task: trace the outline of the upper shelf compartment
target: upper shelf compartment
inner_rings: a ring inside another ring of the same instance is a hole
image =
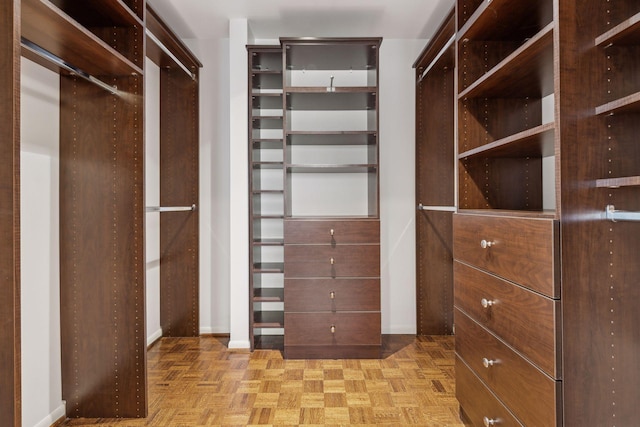
[[[496,80],[507,77],[512,81],[507,89],[522,87],[530,87],[530,82],[536,79],[543,82],[545,95],[553,92],[553,2],[549,0],[535,0],[524,2],[517,2],[505,0],[494,0],[477,4],[475,10],[467,20],[458,34],[458,61],[460,69],[458,83],[459,91],[463,92],[476,84],[477,80],[486,79],[485,74],[494,70],[504,69],[504,73],[497,75]],[[533,65],[536,69],[524,71],[519,65],[526,66]],[[470,9],[474,4],[469,4],[465,9]],[[522,82],[516,80],[524,76]],[[515,69],[517,74],[510,75]],[[513,61],[513,65],[504,67]],[[462,3],[478,3],[469,1]]]
[[[66,62],[92,75],[101,76],[109,75],[118,76],[135,74],[142,75],[142,58],[144,50],[142,46],[143,28],[139,27],[138,43],[128,39],[130,46],[127,50],[137,47],[139,51],[134,58],[130,58],[105,42],[94,31],[90,31],[50,1],[46,0],[23,0],[21,13],[22,17],[22,37],[44,49]],[[126,15],[122,2],[109,2],[112,11],[119,10]],[[132,22],[136,21],[136,25],[140,25],[138,21],[133,15],[129,15]]]
[[[458,39],[481,40],[525,40],[553,21],[553,0],[529,0],[522,2],[518,2],[511,0],[465,0],[460,2],[458,13],[459,28]]]
[[[615,45],[640,45],[640,13],[636,13],[636,14],[627,19],[599,36],[595,40],[595,45],[605,47],[612,44]]]
[[[121,0],[103,1],[105,0],[85,0],[81,1],[57,0],[49,0],[55,5],[85,27],[125,27],[138,26],[138,28],[143,28],[142,11],[135,11],[127,4]]]

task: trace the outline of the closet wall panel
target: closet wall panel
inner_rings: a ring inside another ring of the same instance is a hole
[[[199,194],[199,129],[198,112],[199,105],[197,71],[195,81],[180,69],[172,68],[161,69],[160,122],[160,206],[198,206]],[[164,336],[199,336],[199,215],[197,210],[182,212],[166,212],[161,214],[160,227],[160,250],[161,254],[160,273],[160,308],[161,324]]]
[[[0,6],[0,203],[0,343],[0,418],[5,426],[21,426],[21,399],[20,374],[21,370],[20,335],[20,222],[20,187],[19,178],[20,156],[19,148],[20,136],[20,57],[19,36],[20,27],[18,11],[20,1],[4,1]]]
[[[452,218],[455,202],[454,121],[455,101],[455,47],[451,40],[455,31],[454,15],[452,10],[414,65],[416,72],[416,203],[419,207],[416,216],[416,279],[417,331],[418,335],[451,334],[453,330],[453,291]]]
[[[77,78],[65,76],[61,78],[60,192],[61,262],[61,321],[63,396],[67,403],[67,416],[72,417],[145,417],[147,412],[146,390],[144,212],[144,184],[143,85],[141,76],[113,78],[108,82],[117,86],[123,95],[118,97]]]

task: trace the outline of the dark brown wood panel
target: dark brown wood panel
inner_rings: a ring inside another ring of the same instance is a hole
[[[329,245],[285,245],[284,253],[285,261],[284,270],[285,278],[304,277],[380,277],[380,245],[370,245],[342,245],[333,247]]]
[[[379,220],[306,220],[291,219],[285,220],[284,227],[284,233],[286,244],[327,244],[334,245],[358,243],[379,243],[380,239],[380,225]]]
[[[329,279],[311,278],[309,279],[285,279],[285,311],[290,312],[343,311],[379,311],[381,303],[380,298],[380,279]]]
[[[10,427],[21,427],[21,377],[20,278],[20,26],[19,17],[20,1],[4,1],[0,6],[0,74],[0,271],[0,348],[0,418],[4,424]]]
[[[197,80],[193,80],[180,69],[174,67],[161,69],[160,111],[160,206],[197,206],[195,211],[161,213],[160,226],[160,291],[161,301],[160,306],[161,327],[165,336],[199,336],[199,212],[197,208],[199,202],[199,101]]]
[[[559,236],[558,223],[552,220],[457,214],[453,217],[454,237],[454,258],[491,272],[548,296],[558,298],[560,294],[559,261]],[[483,240],[488,247],[482,247]]]
[[[284,354],[286,359],[376,359],[380,359],[382,354],[380,345],[374,345],[370,346],[366,345],[334,345],[330,346],[312,345],[314,346],[306,345],[302,346],[290,345],[284,347]]]
[[[550,427],[561,425],[561,382],[553,380],[470,318],[460,311],[456,309],[455,318],[457,328],[456,341],[456,352],[481,379],[526,426],[546,426]]]
[[[560,319],[559,302],[545,297],[456,261],[454,265],[454,284],[455,306],[473,318],[506,342],[554,378],[560,378]],[[492,304],[485,308],[482,303],[483,299]]]
[[[379,312],[302,313],[295,313],[285,312],[285,346],[304,345],[308,346],[361,345],[381,345],[381,318]]]
[[[67,417],[145,417],[147,413],[144,245],[144,129],[143,86],[142,77],[113,78],[108,81],[132,96],[122,97],[115,96],[83,80],[71,77],[61,77],[60,193],[61,327],[63,398],[67,403]]]
[[[456,379],[456,396],[466,416],[474,427],[481,427],[487,425],[484,421],[484,418],[497,421],[495,425],[514,426],[524,426],[515,417],[495,396],[492,392],[488,390],[480,380],[466,364],[458,357],[456,357],[455,365]]]

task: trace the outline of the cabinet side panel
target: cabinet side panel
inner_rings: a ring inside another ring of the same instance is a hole
[[[160,200],[161,206],[198,206],[199,194],[199,185],[198,83],[187,76],[182,70],[168,68],[161,71],[161,111]],[[199,216],[197,208],[195,211],[179,212],[166,212],[161,214],[160,236],[161,256],[160,270],[161,280],[161,324],[164,336],[199,336]]]
[[[20,375],[21,371],[20,334],[20,222],[20,184],[19,180],[20,158],[20,76],[19,1],[6,1],[0,7],[0,84],[0,161],[2,165],[0,169],[0,332],[0,416],[5,426],[21,426],[21,398]]]
[[[144,252],[143,91],[142,76],[104,79],[117,86],[123,95],[113,95],[91,84],[72,77],[61,77],[60,195],[61,328],[63,397],[67,403],[67,416],[72,417],[145,417],[147,412],[146,389],[145,284]]]

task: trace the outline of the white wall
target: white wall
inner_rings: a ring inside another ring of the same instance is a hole
[[[160,206],[160,200],[160,69],[150,60],[146,58],[145,67],[145,200],[146,206]],[[145,227],[146,279],[146,326],[147,346],[162,336],[160,320],[160,212],[152,212],[145,214],[146,223]]]
[[[59,256],[59,75],[22,58],[21,95],[21,290],[22,387],[22,426],[48,427],[65,413],[61,392]]]
[[[423,40],[400,40],[384,39],[380,49],[380,176],[381,258],[381,270],[382,334],[416,334],[415,257],[415,112],[415,91],[413,63],[427,42]]]

